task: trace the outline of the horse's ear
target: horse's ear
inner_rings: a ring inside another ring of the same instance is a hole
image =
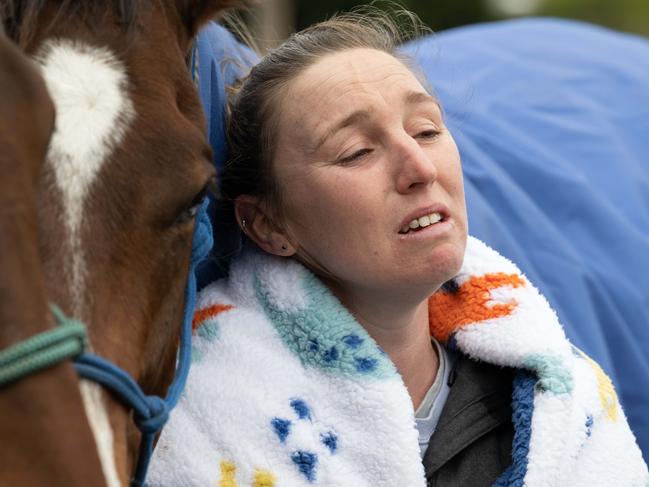
[[[176,0],[176,5],[187,30],[190,38],[194,36],[202,26],[210,20],[214,19],[219,13],[229,8],[238,7],[258,3],[254,0]]]

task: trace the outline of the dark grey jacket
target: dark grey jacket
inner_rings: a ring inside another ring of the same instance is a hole
[[[451,389],[435,432],[431,439],[423,460],[428,486],[443,487],[490,487],[511,463],[511,451],[514,432],[511,417],[511,406],[513,370],[471,360],[464,355],[458,354],[455,359],[449,380]]]

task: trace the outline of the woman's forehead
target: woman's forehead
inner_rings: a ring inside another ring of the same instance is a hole
[[[301,132],[309,136],[310,140],[326,135],[332,123],[339,119],[344,120],[359,110],[371,112],[376,106],[393,104],[404,105],[414,102],[435,101],[408,67],[392,55],[381,51],[370,49],[354,49],[328,55],[302,72],[290,83],[281,105],[280,130],[284,128],[295,136]]]
[[[298,91],[309,93],[317,92],[322,95],[332,92],[337,99],[341,94],[336,90],[344,90],[361,84],[367,88],[379,86],[387,81],[396,81],[419,84],[418,80],[410,70],[400,60],[388,53],[374,49],[358,48],[329,54],[323,57],[299,74],[291,83]]]

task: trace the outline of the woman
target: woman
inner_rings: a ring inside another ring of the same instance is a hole
[[[206,288],[199,300],[195,361],[184,399],[160,439],[151,477],[153,485],[361,486],[472,485],[646,485],[649,476],[610,383],[599,367],[568,343],[552,309],[513,264],[468,235],[460,158],[437,101],[393,48],[402,40],[390,22],[379,16],[346,15],[318,24],[292,37],[254,67],[233,98],[228,128],[230,159],[221,179],[222,197],[247,238],[243,251],[231,262],[229,277]]]

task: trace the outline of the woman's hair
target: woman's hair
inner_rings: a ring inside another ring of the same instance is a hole
[[[282,196],[273,175],[273,158],[277,136],[277,116],[286,86],[306,69],[328,55],[351,49],[362,48],[376,49],[393,55],[407,64],[408,60],[394,51],[404,41],[428,32],[416,15],[405,10],[392,8],[388,13],[371,6],[365,6],[347,13],[339,14],[296,33],[261,59],[239,83],[232,88],[228,107],[227,126],[228,157],[220,178],[220,200],[227,205],[243,194],[257,196],[265,206],[274,224],[281,229]]]

